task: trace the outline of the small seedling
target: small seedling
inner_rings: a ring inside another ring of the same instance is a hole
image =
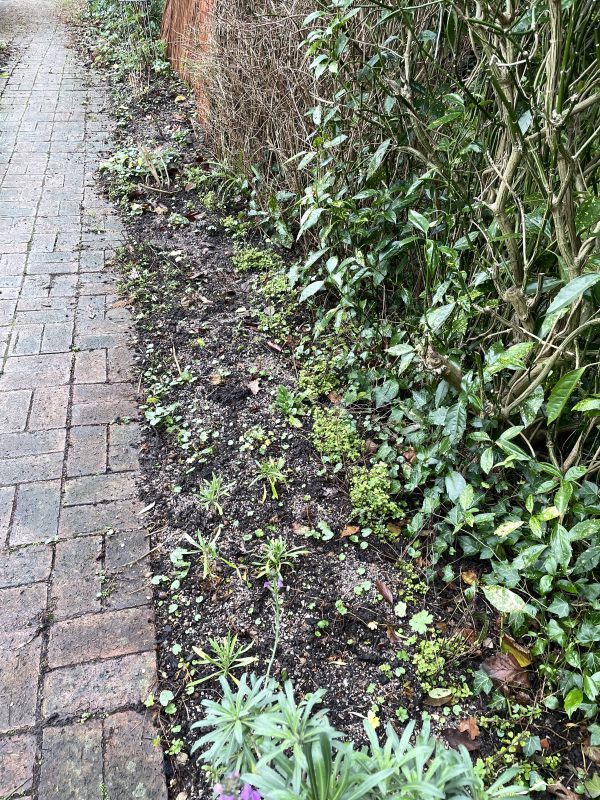
[[[219,639],[209,639],[210,653],[194,646],[193,649],[199,658],[198,664],[207,668],[214,668],[211,673],[193,682],[190,686],[199,685],[209,680],[223,676],[239,684],[238,679],[232,674],[234,670],[243,669],[257,661],[257,657],[244,655],[252,649],[252,645],[238,645],[237,636],[229,633],[224,637]]]
[[[289,547],[282,537],[278,537],[270,540],[263,543],[260,554],[260,558],[254,562],[254,566],[260,567],[257,573],[258,578],[263,577],[268,580],[276,580],[281,579],[284,567],[292,569],[296,560],[309,552],[300,548]]]
[[[272,457],[266,461],[259,464],[256,478],[249,484],[251,485],[261,480],[264,484],[262,502],[265,503],[267,492],[267,486],[270,487],[272,499],[277,500],[279,499],[277,488],[279,484],[284,487],[288,486],[287,478],[284,470],[286,460],[282,457],[276,459]]]
[[[210,480],[204,479],[201,487],[198,489],[197,496],[201,506],[209,513],[215,513],[222,517],[223,514],[222,499],[230,495],[230,487],[223,485],[223,478],[213,472]]]

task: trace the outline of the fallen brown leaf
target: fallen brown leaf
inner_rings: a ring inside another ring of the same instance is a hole
[[[375,583],[375,587],[386,603],[393,605],[394,599],[393,594],[389,588],[382,580],[378,579]]]
[[[269,340],[266,343],[269,347],[277,352],[282,352],[282,347],[276,343]]]
[[[112,309],[116,309],[126,307],[129,303],[130,302],[126,299],[123,299],[116,301],[110,305],[111,310]]]
[[[303,535],[307,533],[310,529],[308,526],[298,522],[294,522],[292,525],[292,530],[295,534],[299,535]]]
[[[555,784],[548,784],[546,788],[549,793],[554,795],[562,800],[580,800],[580,795],[576,794],[563,784],[561,783],[557,783]]]
[[[521,667],[526,667],[532,664],[532,658],[530,650],[517,642],[508,635],[505,634],[501,636],[500,643],[501,650],[512,655]]]
[[[465,570],[461,572],[461,578],[464,583],[470,586],[474,585],[478,580],[478,576],[476,570]]]
[[[366,439],[363,446],[365,453],[370,454],[374,454],[378,450],[378,446],[376,442],[371,439]]]
[[[589,740],[586,740],[583,745],[583,751],[584,755],[592,761],[596,765],[600,765],[600,747],[596,746],[592,746],[589,744]]]
[[[153,212],[154,213],[158,215],[163,215],[167,213],[168,213],[169,209],[164,205],[161,204],[154,207]]]
[[[467,733],[471,740],[475,740],[480,734],[480,730],[477,724],[476,717],[470,716],[468,719],[460,721],[457,727],[458,731],[462,733]]]
[[[406,462],[412,465],[417,457],[417,452],[412,446],[402,453],[402,454]]]
[[[457,749],[462,745],[470,752],[480,749],[481,745],[479,741],[475,741],[471,740],[468,734],[459,730],[450,728],[447,728],[441,731],[451,748]]]
[[[342,399],[342,395],[336,392],[333,391],[328,394],[328,398],[333,405],[338,405],[341,403]]]
[[[357,534],[360,530],[359,526],[347,524],[341,532],[340,534],[340,538],[345,538]]]
[[[255,380],[251,381],[250,381],[246,386],[253,396],[257,395],[259,391],[260,387],[260,383],[258,379]]]
[[[520,665],[513,655],[509,653],[498,653],[482,662],[481,666],[493,681],[495,687],[500,689],[505,695],[515,690],[528,689],[530,685],[528,674]]]
[[[386,634],[391,644],[397,644],[400,640],[398,636],[395,628],[391,625],[386,625]]]
[[[211,384],[217,386],[215,385],[220,385],[223,381],[223,377],[217,373],[213,374],[212,374],[209,378]]]

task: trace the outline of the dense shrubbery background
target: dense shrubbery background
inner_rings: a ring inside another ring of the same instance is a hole
[[[593,717],[600,683],[600,662],[594,643],[600,633],[598,566],[600,521],[596,479],[600,466],[598,358],[600,314],[600,200],[597,195],[599,78],[596,30],[600,11],[592,2],[516,2],[505,7],[461,2],[416,6],[404,1],[389,3],[338,0],[319,4],[300,27],[272,27],[265,70],[252,69],[245,82],[209,83],[217,130],[212,141],[221,168],[273,240],[287,246],[296,238],[311,254],[290,275],[304,300],[321,298],[314,335],[335,331],[344,344],[348,407],[359,409],[372,402],[378,427],[378,449],[374,456],[421,509],[410,519],[410,536],[434,525],[437,555],[445,560],[444,578],[451,580],[455,552],[490,561],[483,591],[496,610],[508,613],[515,633],[532,632],[549,686],[545,704]],[[240,69],[239,53],[252,51],[273,15],[290,13],[286,3],[250,9],[232,3],[216,25],[213,68],[221,75]],[[271,113],[269,134],[249,98],[259,94]],[[271,63],[293,72],[296,85],[274,83]],[[243,20],[235,49],[228,50],[235,18]],[[290,102],[300,113],[289,116]]]

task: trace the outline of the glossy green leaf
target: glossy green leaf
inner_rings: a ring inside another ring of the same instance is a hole
[[[547,403],[547,415],[548,423],[554,422],[561,414],[566,404],[568,399],[578,384],[583,374],[585,368],[580,368],[569,372],[564,375],[553,388]]]

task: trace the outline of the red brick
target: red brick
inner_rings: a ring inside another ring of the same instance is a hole
[[[117,424],[109,426],[109,449],[108,453],[110,469],[114,472],[139,469],[138,453],[139,437],[140,436],[139,427],[135,422],[128,424]]]
[[[74,380],[76,384],[88,384],[105,383],[107,379],[106,351],[102,349],[98,350],[81,351],[76,353],[75,362]]]
[[[107,537],[105,551],[105,566],[107,577],[111,587],[111,591],[106,600],[107,607],[112,609],[129,608],[145,604],[152,600],[152,591],[148,574],[150,569],[147,558],[149,551],[148,534],[141,529],[131,531],[121,531]]]
[[[50,388],[39,388],[34,391],[28,427],[31,430],[46,430],[56,428],[64,428],[66,424],[69,390],[69,386],[55,386]]]
[[[52,604],[57,620],[84,613],[99,611],[101,607],[100,594],[102,585],[100,580],[102,547],[102,537],[87,537],[57,542],[52,585]]]
[[[63,508],[60,519],[59,532],[59,537],[69,537],[86,534],[103,533],[110,529],[117,530],[138,528],[140,521],[135,512],[141,509],[141,505],[136,503],[132,500],[125,500],[92,505],[75,506]]]
[[[116,474],[94,475],[72,478],[67,480],[64,493],[63,506],[83,505],[101,503],[107,501],[117,501],[135,497],[137,495],[136,480],[137,476],[131,473],[118,473]]]
[[[85,662],[103,658],[109,658],[154,649],[154,638],[153,619],[151,610],[145,607],[92,614],[55,624],[51,629],[48,650],[48,663],[50,668]]]
[[[47,717],[56,714],[67,716],[87,712],[108,711],[126,706],[137,705],[145,700],[156,682],[156,666],[154,653],[144,653],[78,665],[59,668],[46,674],[44,684],[43,714]]]
[[[9,541],[12,546],[35,543],[56,537],[58,529],[58,520],[60,505],[60,480],[35,483],[30,483],[20,486],[18,490],[14,515]]]
[[[0,394],[0,433],[14,432],[24,430],[27,420],[32,393],[31,390],[21,390]]]
[[[9,487],[0,488],[0,548],[2,548],[6,543],[10,523],[11,519],[16,489],[13,486]]]
[[[20,794],[30,789],[32,785],[33,769],[36,752],[36,741],[33,735],[18,735],[12,737],[0,739],[0,797],[8,798],[15,794]]]
[[[47,585],[43,583],[36,583],[32,585],[0,589],[0,630],[12,630],[26,627],[33,624],[47,607]]]
[[[104,769],[106,790],[109,798],[136,798],[136,800],[166,800],[167,795],[163,771],[163,756],[160,746],[154,746],[151,741],[158,735],[149,718],[133,711],[127,711],[110,716],[104,721],[105,739],[105,764]]]
[[[56,479],[61,477],[63,466],[63,453],[51,453],[45,454],[0,460],[0,485],[7,485]]]
[[[83,724],[79,723],[56,728],[46,727],[43,734],[42,762],[38,794],[38,800],[80,800],[101,799],[100,787],[103,781],[102,734],[102,723],[98,720],[92,720]]]
[[[40,666],[41,638],[33,628],[0,635],[0,651],[2,655],[0,662],[0,696],[3,700],[0,704],[0,732],[33,726],[35,722],[38,678]]]
[[[12,587],[46,580],[50,573],[52,561],[52,552],[49,546],[40,545],[31,547],[21,548],[12,552],[0,551],[0,587]]]
[[[67,475],[70,477],[101,474],[106,472],[107,462],[107,426],[78,426],[72,428],[70,432],[67,465]]]
[[[46,354],[42,355],[9,357],[5,362],[4,371],[0,378],[0,389],[4,391],[14,389],[30,389],[36,387],[43,387],[63,385],[69,383],[72,356],[69,352],[65,354]]]

